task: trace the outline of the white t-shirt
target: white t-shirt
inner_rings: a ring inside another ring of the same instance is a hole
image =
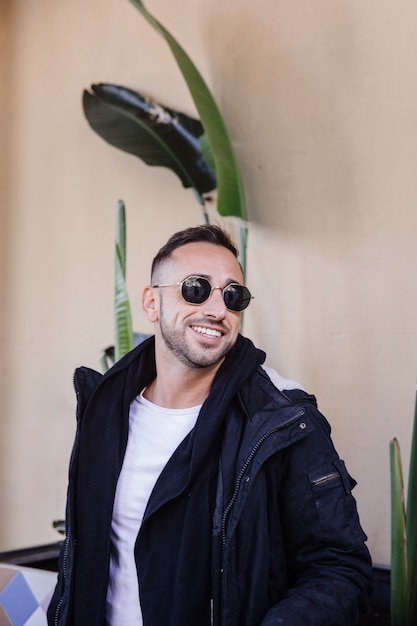
[[[194,426],[198,417],[200,406],[183,409],[168,409],[154,404],[147,400],[140,394],[132,403],[130,409],[128,442],[121,472],[118,480],[114,505],[111,532],[111,546],[110,567],[106,606],[106,621],[109,626],[141,626],[142,620],[139,597],[137,573],[134,556],[134,547],[147,504],[155,483],[170,457],[181,442]]]

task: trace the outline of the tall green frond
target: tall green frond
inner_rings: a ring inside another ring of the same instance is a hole
[[[391,494],[391,618],[392,626],[408,626],[407,621],[408,572],[407,571],[407,551],[406,528],[404,494],[403,475],[400,450],[397,439],[394,438],[390,443]]]
[[[126,227],[125,206],[122,200],[117,203],[117,219],[116,242],[115,265],[115,300],[114,305],[115,327],[115,360],[118,360],[133,348],[133,332],[130,306],[126,283]]]
[[[406,527],[407,537],[408,574],[409,612],[409,624],[417,624],[417,399],[416,397],[415,407],[409,471],[407,499]]]
[[[214,160],[218,185],[218,194],[217,209],[221,216],[235,216],[246,222],[247,218],[244,191],[239,168],[233,147],[225,124],[218,107],[206,83],[193,62],[183,48],[158,20],[149,13],[141,0],[130,0],[133,4],[164,39],[170,48],[186,82],[200,117],[211,148]]]

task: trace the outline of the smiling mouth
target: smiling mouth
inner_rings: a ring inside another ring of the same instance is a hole
[[[222,337],[222,333],[220,331],[201,326],[192,326],[191,328],[198,333],[205,336],[218,338],[217,337]]]

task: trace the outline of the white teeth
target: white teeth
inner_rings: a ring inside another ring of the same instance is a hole
[[[221,335],[220,331],[203,327],[197,326],[193,326],[192,328],[197,332],[206,335],[214,337],[220,337]]]

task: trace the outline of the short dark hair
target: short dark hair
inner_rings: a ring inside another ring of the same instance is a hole
[[[180,247],[189,243],[200,242],[205,242],[221,246],[229,250],[238,259],[238,251],[227,232],[217,225],[204,224],[194,227],[190,227],[181,231],[179,231],[172,235],[164,246],[162,246],[153,260],[151,270],[151,275],[153,275],[159,265],[171,255],[173,251]]]

